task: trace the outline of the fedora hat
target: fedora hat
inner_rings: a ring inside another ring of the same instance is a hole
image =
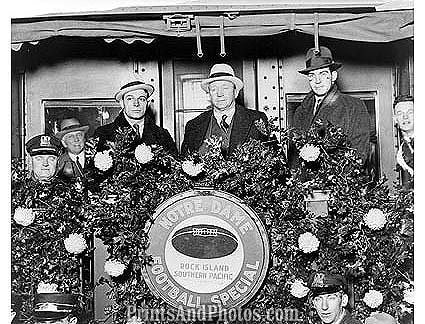
[[[307,51],[306,58],[306,68],[297,72],[303,74],[307,74],[311,71],[319,69],[328,67],[334,70],[336,70],[343,65],[334,61],[331,51],[326,46],[321,46],[318,53],[315,48],[311,48]]]
[[[215,81],[224,80],[232,82],[235,86],[238,93],[243,87],[243,83],[240,79],[235,76],[233,68],[229,65],[220,63],[221,64],[216,64],[212,67],[210,72],[209,77],[201,82],[201,87],[205,92],[210,93],[208,88],[209,84]]]
[[[89,130],[89,126],[82,126],[78,120],[79,119],[73,118],[68,118],[62,120],[59,133],[58,131],[55,136],[60,140],[62,140],[63,136],[67,134],[68,133],[78,131],[82,131],[85,133]]]
[[[128,83],[122,86],[119,91],[115,94],[115,100],[119,102],[125,94],[131,91],[142,89],[146,91],[148,95],[148,99],[151,96],[154,91],[154,87],[152,85],[139,81],[136,80]]]

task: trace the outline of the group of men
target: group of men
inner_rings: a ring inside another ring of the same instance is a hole
[[[209,109],[187,123],[181,150],[182,155],[198,152],[203,155],[208,149],[207,140],[213,137],[221,138],[221,149],[225,155],[232,153],[238,145],[252,138],[264,142],[269,141],[270,137],[261,125],[267,125],[268,121],[265,113],[246,108],[236,103],[236,99],[243,86],[242,80],[235,76],[233,68],[226,64],[215,64],[211,69],[209,77],[201,82],[201,87],[210,97],[211,105]],[[296,110],[293,119],[293,125],[297,130],[308,131],[317,120],[327,121],[342,128],[351,147],[357,150],[358,154],[364,161],[369,157],[370,143],[370,119],[366,108],[361,100],[340,92],[336,84],[340,63],[335,62],[329,49],[322,47],[309,49],[306,55],[306,67],[299,72],[307,77],[311,90]],[[71,178],[83,178],[87,163],[84,151],[85,141],[89,127],[83,125],[75,118],[65,118],[61,124],[60,131],[54,136],[43,134],[30,139],[26,146],[32,162],[32,177],[42,182],[50,182],[55,175]],[[121,87],[115,96],[122,109],[114,121],[97,129],[94,136],[99,138],[97,150],[101,151],[107,149],[107,142],[115,140],[118,128],[129,128],[134,136],[133,148],[141,143],[160,145],[172,155],[178,155],[175,143],[167,130],[155,124],[154,120],[146,113],[149,99],[154,91],[154,86],[138,81],[133,81]],[[341,324],[360,323],[351,317],[349,310],[349,300],[348,287],[343,276],[319,272],[313,275],[309,281],[311,304],[324,324]],[[395,119],[401,131],[403,139],[397,159],[402,168],[408,171],[409,176],[413,176],[413,98],[402,98],[395,104]],[[50,296],[57,300],[47,300],[41,305],[64,318],[48,323],[75,323],[76,319],[61,308],[60,295]],[[395,320],[390,315],[379,313],[367,320],[366,324],[395,324]],[[45,314],[36,306],[37,315]],[[66,151],[61,155],[61,144]],[[297,163],[295,159],[289,157],[292,163]]]
[[[221,139],[221,147],[224,155],[232,153],[238,145],[251,138],[265,142],[271,139],[260,125],[267,125],[268,121],[265,114],[256,110],[248,109],[236,103],[236,99],[243,86],[242,80],[235,76],[233,68],[226,64],[215,64],[211,69],[209,77],[201,82],[201,87],[209,96],[211,104],[209,109],[187,123],[181,150],[182,155],[197,152],[203,155],[208,149],[207,140],[213,137]],[[299,72],[307,77],[311,90],[294,113],[292,126],[297,130],[306,131],[318,120],[331,123],[342,128],[346,135],[349,145],[356,150],[363,161],[367,161],[370,155],[370,117],[364,104],[360,99],[341,93],[337,86],[336,82],[341,64],[334,61],[331,51],[326,47],[310,48],[306,55],[306,67]],[[31,139],[26,145],[32,160],[34,175],[42,181],[47,181],[55,174],[65,177],[82,178],[86,169],[84,147],[88,126],[84,126],[75,118],[65,118],[61,124],[60,131],[54,136],[43,134]],[[119,128],[129,128],[134,134],[133,149],[142,142],[149,145],[157,144],[173,155],[178,155],[175,143],[167,130],[157,125],[147,111],[149,99],[155,90],[153,86],[139,81],[133,81],[122,86],[115,96],[122,109],[114,121],[96,129],[94,136],[99,138],[98,151],[106,149],[108,141],[114,141]],[[395,104],[395,122],[399,127],[403,138],[396,160],[403,171],[403,178],[413,179],[413,97],[399,97]],[[298,154],[290,147],[288,159],[292,166],[298,165]],[[61,144],[66,152],[59,157]]]

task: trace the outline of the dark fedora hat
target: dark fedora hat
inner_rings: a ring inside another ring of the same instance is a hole
[[[86,126],[82,126],[78,120],[79,119],[73,118],[67,118],[61,121],[60,131],[55,134],[56,137],[60,140],[62,140],[63,136],[67,134],[68,133],[78,131],[82,131],[85,133],[89,130],[89,126],[85,125]]]
[[[319,51],[314,48],[310,48],[307,52],[306,57],[306,68],[297,72],[303,74],[307,74],[311,71],[319,69],[328,67],[332,69],[332,70],[336,70],[343,65],[334,61],[331,51],[325,46],[320,46]]]

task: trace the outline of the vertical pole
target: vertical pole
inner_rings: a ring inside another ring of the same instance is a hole
[[[314,13],[314,37],[315,49],[316,53],[318,53],[320,52],[319,43],[319,15],[318,13]]]
[[[225,57],[226,55],[224,39],[224,16],[221,16],[220,25],[220,55],[221,57]]]
[[[19,74],[19,101],[18,106],[20,117],[20,123],[19,127],[20,131],[20,155],[22,158],[23,167],[25,167],[26,160],[25,157],[25,147],[26,125],[26,117],[25,96],[26,96],[25,91],[25,72],[23,72]]]
[[[201,42],[201,34],[199,18],[200,17],[196,16],[195,19],[196,34],[197,48],[197,56],[201,58],[202,57],[203,57],[202,47]]]

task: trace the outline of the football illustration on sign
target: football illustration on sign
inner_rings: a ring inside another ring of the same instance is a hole
[[[173,246],[176,250],[184,255],[200,259],[213,259],[228,256],[236,250],[238,243],[236,236],[226,229],[214,225],[200,224],[193,225],[182,228],[175,233],[174,234],[171,240]]]
[[[259,290],[266,275],[269,261],[269,246],[267,233],[260,219],[253,210],[238,198],[228,193],[208,188],[198,188],[173,196],[158,206],[148,230],[150,244],[146,252],[152,256],[152,262],[143,267],[142,272],[147,284],[153,293],[164,301],[176,311],[180,311],[215,316],[229,309],[239,308],[248,303]]]

